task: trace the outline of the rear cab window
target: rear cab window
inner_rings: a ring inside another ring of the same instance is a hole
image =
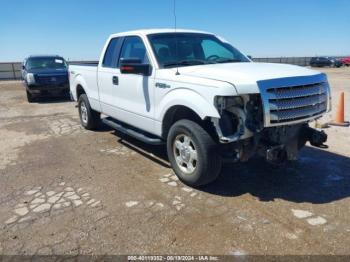
[[[112,38],[111,40],[105,52],[105,53],[102,64],[103,67],[113,68],[117,68],[118,66],[118,60],[120,52],[123,43],[123,39],[122,37]]]

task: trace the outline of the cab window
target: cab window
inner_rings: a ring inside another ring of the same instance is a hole
[[[125,38],[121,52],[120,59],[140,59],[141,63],[148,64],[149,64],[149,60],[147,54],[146,48],[141,38],[137,36],[131,36]],[[119,63],[120,65],[120,61],[119,59]]]

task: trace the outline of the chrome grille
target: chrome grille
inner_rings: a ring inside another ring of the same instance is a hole
[[[287,99],[277,100],[271,99],[269,105],[270,103],[270,110],[283,110],[297,108],[306,107],[311,105],[315,105],[321,103],[327,102],[327,96],[324,92],[323,94],[304,97],[299,98],[295,99]]]
[[[327,111],[329,98],[329,86],[326,77],[322,74],[319,75],[293,78],[277,79],[261,81],[258,82],[262,97],[264,109],[264,114],[265,126],[273,126],[305,121],[318,117]]]
[[[313,105],[305,107],[292,109],[284,110],[280,110],[272,111],[271,114],[271,121],[272,123],[277,122],[282,122],[286,121],[295,120],[302,118],[308,117],[320,114],[320,113],[325,112],[327,108],[325,103],[320,103],[322,104]]]
[[[35,81],[40,84],[49,85],[63,84],[68,82],[68,75],[66,74],[52,74],[48,75],[42,74],[39,74],[35,75]]]
[[[314,95],[318,95],[321,93],[325,93],[326,91],[326,87],[319,83],[316,84],[299,86],[285,87],[276,88],[268,89],[267,91],[269,94],[269,98],[272,99],[291,99],[299,97],[305,97]]]

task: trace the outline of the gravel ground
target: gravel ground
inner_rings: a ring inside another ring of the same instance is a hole
[[[180,254],[253,255],[350,254],[350,171],[350,128],[332,127],[325,130],[329,135],[328,149],[307,147],[301,152],[299,163],[279,168],[272,167],[257,158],[245,164],[225,165],[221,176],[214,184],[200,189],[189,188],[177,180],[169,167],[163,147],[148,146],[114,132],[106,127],[96,132],[86,131],[80,127],[75,103],[62,99],[53,99],[31,104],[26,102],[24,89],[19,81],[7,81],[0,84],[0,254],[32,255],[37,254],[92,254],[96,255],[113,254]],[[346,117],[350,120],[350,68],[335,69],[321,69],[327,73],[332,87],[333,99],[333,109],[335,109],[340,91],[346,91]],[[328,120],[331,116],[327,116],[322,121]]]

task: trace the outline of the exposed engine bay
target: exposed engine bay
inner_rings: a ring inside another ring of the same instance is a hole
[[[326,142],[327,136],[325,132],[309,127],[308,122],[288,125],[289,124],[273,127],[264,127],[264,122],[262,102],[259,94],[230,97],[216,97],[215,105],[219,112],[221,117],[220,119],[212,118],[212,121],[216,130],[221,146],[221,150],[222,156],[230,161],[246,161],[255,155],[264,156],[267,161],[274,163],[297,160],[299,150],[309,141],[311,145],[318,147],[325,147],[324,143]]]

